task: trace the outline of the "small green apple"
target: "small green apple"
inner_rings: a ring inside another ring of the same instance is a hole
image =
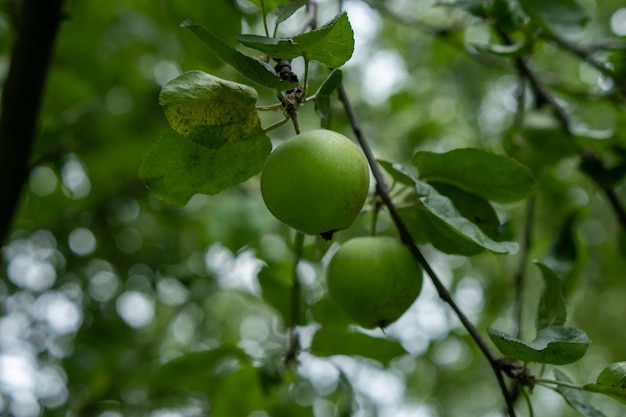
[[[385,327],[399,318],[410,306],[420,293],[422,285],[422,271],[419,263],[415,260],[407,247],[398,238],[369,236],[354,238],[344,243],[333,256],[327,268],[327,284],[330,295],[344,312],[358,324],[365,328]]]
[[[359,214],[363,206],[369,190],[369,170],[367,162],[359,147],[344,135],[328,130],[318,129],[305,132],[286,141],[275,149],[269,156],[261,173],[261,191],[265,204],[273,215],[287,225],[306,234],[313,235],[320,235],[329,240],[333,232],[348,228]]]

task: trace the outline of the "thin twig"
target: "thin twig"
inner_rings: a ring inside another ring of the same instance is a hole
[[[339,96],[356,137],[368,161],[376,182],[376,191],[387,208],[400,235],[402,240],[408,247],[413,255],[422,266],[431,279],[438,293],[439,297],[448,303],[490,364],[495,374],[505,399],[510,417],[515,417],[514,407],[509,392],[498,365],[498,361],[479,332],[456,303],[437,275],[414,242],[410,233],[400,216],[388,193],[388,189],[371,148],[362,131],[355,111],[342,84],[338,88]]]
[[[571,118],[565,109],[558,101],[555,96],[545,85],[539,78],[523,56],[519,56],[515,58],[516,66],[520,75],[527,79],[534,93],[538,106],[544,103],[548,104],[553,110],[557,120],[566,134],[573,138],[574,135]],[[622,228],[626,230],[626,210],[618,198],[613,189],[603,186],[602,191],[606,196],[618,219]],[[571,142],[579,151],[583,158],[598,158],[594,151],[590,149],[582,148],[573,140]],[[512,41],[508,34],[500,28],[496,27],[497,32],[506,43],[510,44]]]
[[[297,231],[295,237],[295,255],[294,264],[292,272],[291,313],[288,335],[288,347],[285,359],[285,365],[290,366],[297,364],[297,357],[300,351],[300,342],[297,327],[300,323],[301,315],[301,286],[299,281],[297,268],[301,258],[303,249],[304,235],[302,232]]]
[[[372,0],[361,0],[370,7],[377,11],[380,15],[396,22],[400,24],[430,35],[444,42],[458,50],[461,51],[482,64],[492,67],[496,67],[501,66],[499,61],[488,55],[482,54],[477,51],[466,48],[462,40],[452,36],[461,31],[462,28],[458,26],[433,26],[398,13],[390,9],[384,2]]]
[[[588,49],[575,44],[557,35],[547,33],[543,32],[541,36],[545,39],[559,46],[560,48],[569,52],[580,58],[589,65],[597,70],[605,76],[612,79],[619,88],[623,94],[626,94],[626,80],[620,78],[616,72],[604,63],[599,61],[592,57],[593,52]]]
[[[526,274],[526,268],[528,261],[528,256],[530,248],[532,244],[532,232],[535,204],[535,197],[533,196],[527,200],[526,209],[526,216],[524,226],[523,240],[519,255],[519,264],[513,280],[515,289],[514,314],[514,318],[517,326],[515,334],[518,339],[521,335],[522,325],[523,289],[524,278]]]

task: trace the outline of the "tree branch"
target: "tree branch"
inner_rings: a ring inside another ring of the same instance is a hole
[[[408,229],[402,220],[392,201],[382,174],[371,148],[362,131],[355,111],[351,104],[344,87],[341,83],[338,88],[339,96],[356,137],[367,159],[376,182],[376,191],[387,208],[399,233],[402,240],[408,247],[414,257],[422,266],[435,286],[439,296],[448,303],[490,364],[495,374],[505,399],[510,417],[515,417],[514,405],[500,369],[498,361],[476,328],[470,321],[456,303],[437,275],[416,245]]]
[[[3,89],[0,119],[0,176],[3,184],[0,202],[0,244],[6,241],[14,217],[20,202],[23,187],[28,177],[29,167],[29,160],[33,146],[43,91],[57,33],[63,16],[62,9],[63,0],[23,0],[21,15],[18,25],[16,40],[13,48],[10,67]]]

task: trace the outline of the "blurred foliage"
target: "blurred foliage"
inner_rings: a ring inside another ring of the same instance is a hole
[[[338,243],[370,232],[374,196],[367,204],[365,214],[330,242],[308,236],[299,266],[303,308],[299,363],[291,369],[283,361],[289,342],[290,274],[293,267],[293,233],[269,215],[260,196],[257,176],[215,196],[196,195],[183,208],[170,206],[150,194],[139,178],[139,167],[169,125],[158,101],[162,85],[184,71],[200,70],[237,83],[251,82],[211,54],[181,23],[189,17],[232,46],[254,57],[258,53],[237,45],[238,34],[264,35],[261,9],[246,0],[132,1],[113,0],[105,2],[69,2],[49,75],[30,178],[10,239],[2,249],[0,276],[0,415],[35,416],[341,416],[358,415],[475,416],[498,415],[504,404],[490,366],[428,281],[418,300],[400,320],[383,331],[366,332],[351,325],[326,294],[323,269]],[[378,158],[402,164],[412,176],[419,172],[410,164],[415,154],[474,147],[509,156],[528,166],[537,180],[537,192],[530,201],[494,204],[480,199],[490,220],[488,234],[524,247],[517,255],[499,255],[471,246],[468,257],[442,253],[432,239],[422,249],[459,304],[486,339],[488,327],[519,334],[514,340],[534,340],[537,306],[545,293],[543,272],[530,263],[536,259],[559,275],[568,312],[566,325],[582,329],[592,342],[584,359],[567,367],[567,379],[591,384],[608,364],[626,360],[626,334],[621,323],[626,316],[625,233],[602,187],[611,186],[616,199],[626,205],[624,87],[557,41],[561,38],[581,51],[605,43],[592,57],[625,81],[626,10],[621,0],[554,1],[562,6],[559,20],[538,1],[404,1],[352,0],[343,2],[355,36],[355,52],[340,74]],[[531,85],[520,83],[515,64],[516,54],[531,51],[530,65],[565,107],[573,123],[574,140],[566,135],[548,105],[536,106]],[[0,81],[6,77],[19,1],[0,1]],[[532,394],[535,415],[577,416],[554,391],[537,387]],[[350,136],[351,128],[334,95],[322,103],[326,126]],[[607,415],[623,415],[625,406],[600,395],[590,401]],[[314,62],[309,71],[309,92],[317,91],[330,72]],[[301,9],[279,26],[279,36],[290,36],[299,29],[305,13]],[[317,21],[322,24],[337,14],[339,1],[319,1]],[[299,119],[304,130],[321,124],[312,104],[304,104]],[[388,164],[388,179],[401,202],[407,183]],[[396,235],[387,213],[381,211],[377,223],[378,233]],[[289,123],[268,133],[275,144],[294,134]],[[275,104],[275,92],[257,85],[258,105]],[[522,291],[512,285],[520,264],[526,265]],[[260,114],[263,127],[281,120],[277,112]],[[452,185],[432,183],[442,195],[459,194]],[[519,293],[523,309],[518,323],[514,306]],[[509,36],[513,47],[504,43],[494,25]],[[302,59],[294,60],[295,71],[302,70]],[[289,2],[272,0],[267,9]],[[530,365],[533,373],[542,374],[540,365]],[[494,212],[500,220],[499,231],[493,224]],[[521,400],[518,415],[528,415]],[[597,158],[580,153],[581,148],[591,151]]]

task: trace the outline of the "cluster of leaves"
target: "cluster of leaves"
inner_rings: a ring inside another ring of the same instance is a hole
[[[400,190],[396,199],[401,217],[416,244],[431,244],[443,253],[471,256],[487,250],[497,254],[515,254],[519,248],[518,243],[502,240],[502,226],[493,203],[505,205],[530,199],[539,188],[535,175],[545,166],[580,151],[587,136],[574,133],[566,119],[561,127],[537,128],[531,125],[517,126],[506,138],[507,157],[476,148],[464,148],[442,153],[420,151],[413,157],[412,164],[420,174],[417,179],[400,166],[384,160],[377,161]],[[258,173],[271,149],[269,138],[261,126],[256,107],[257,93],[251,87],[231,82],[197,71],[189,71],[168,82],[161,91],[160,100],[172,130],[161,138],[141,168],[140,175],[152,192],[168,203],[182,206],[196,193],[215,194],[236,185]],[[239,35],[240,44],[266,54],[264,59],[250,57],[231,47],[207,29],[188,20],[181,25],[191,31],[219,58],[253,82],[276,91],[283,106],[287,101],[282,92],[295,88],[294,83],[279,76],[266,61],[304,57],[306,72],[310,61],[316,61],[332,69],[341,66],[350,59],[354,47],[353,34],[347,15],[343,12],[320,28],[288,38],[251,35]],[[589,18],[586,11],[573,0],[544,2],[526,0],[519,4],[503,0],[497,0],[490,4],[480,1],[450,1],[444,3],[486,20],[493,20],[505,44],[473,45],[483,53],[519,60],[517,65],[524,66],[523,56],[533,51],[535,43],[546,37],[559,39],[568,32],[580,30]],[[563,365],[575,362],[584,356],[591,342],[582,330],[565,326],[566,310],[561,279],[546,264],[538,264],[545,280],[537,315],[537,337],[530,343],[495,329],[487,331],[495,346],[505,357],[524,363]],[[319,355],[363,355],[386,361],[404,351],[391,341],[371,338],[358,332],[338,332],[323,328],[315,334],[310,350]],[[626,399],[623,382],[626,378],[623,362],[606,367],[595,383],[575,387],[561,371],[555,371],[555,380],[528,378],[525,383],[531,386],[535,383],[553,384],[573,407],[584,415],[601,415],[571,387],[605,394],[622,401]],[[156,382],[176,380],[195,367],[197,361],[205,365],[234,354],[247,365],[237,372],[253,372],[242,351],[222,349],[181,357],[163,366],[157,373]],[[266,301],[280,312],[285,323],[292,321],[288,303],[290,269],[285,266],[265,268],[258,277],[267,295]],[[607,170],[599,160],[586,158],[580,168],[603,186],[614,186],[625,174],[624,163]],[[331,95],[341,82],[341,72],[336,70],[329,73],[316,93],[303,101],[313,100],[320,116],[325,117],[329,110]],[[307,3],[296,1],[285,4],[259,1],[267,31],[266,14],[271,11],[277,15],[275,33],[278,25]],[[536,86],[532,85],[538,100],[549,100],[549,96]],[[546,150],[543,140],[550,133],[554,139]],[[522,34],[515,43],[510,34]],[[282,267],[283,280],[275,279]]]

